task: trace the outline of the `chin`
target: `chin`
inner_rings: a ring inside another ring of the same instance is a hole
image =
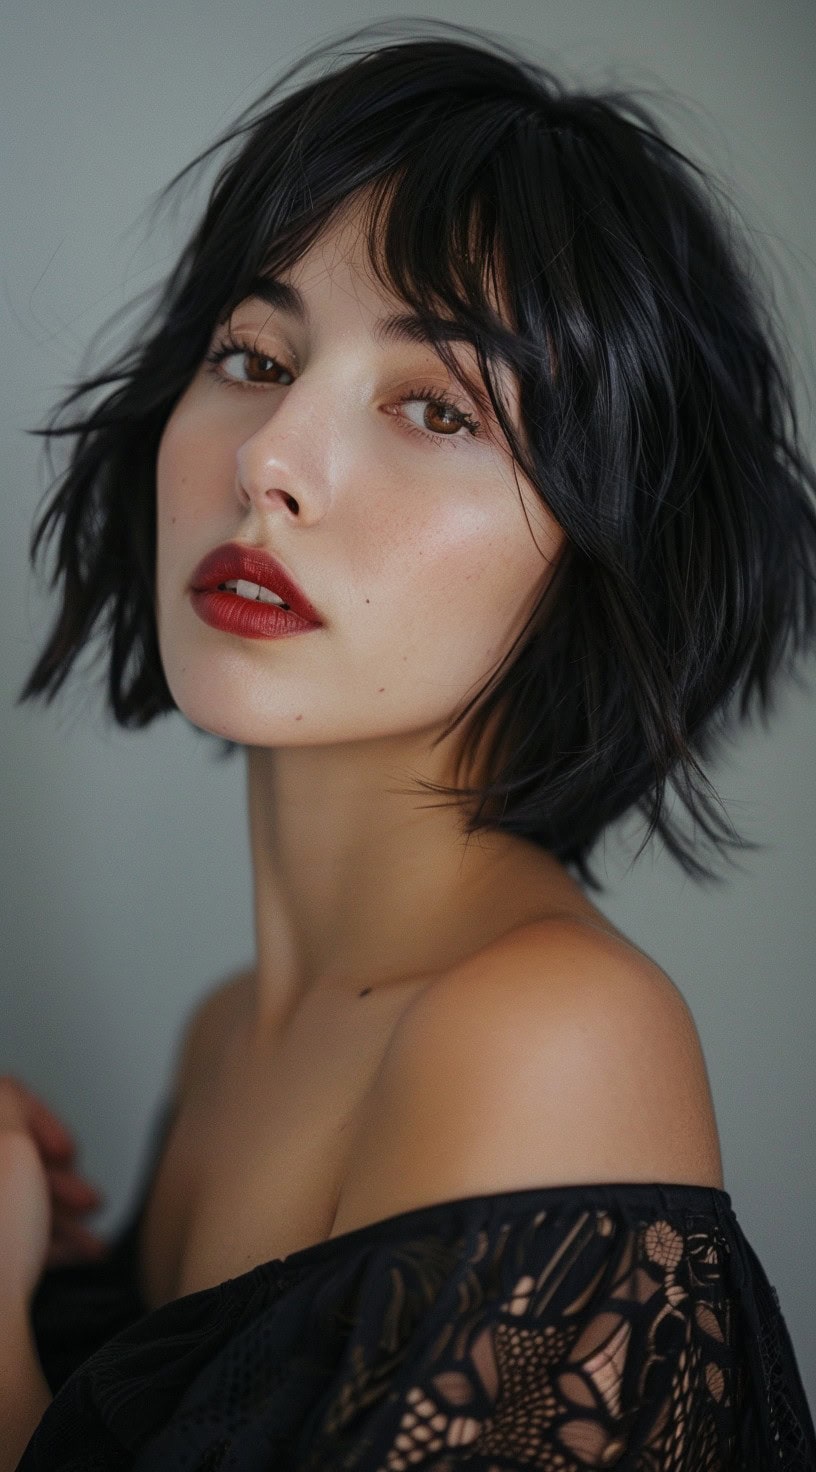
[[[264,716],[252,712],[240,699],[231,698],[228,691],[223,688],[215,692],[211,673],[206,682],[191,677],[189,666],[180,679],[167,677],[170,690],[179,712],[194,726],[208,734],[242,745],[275,745],[282,735],[283,722],[279,713],[268,713]]]
[[[302,700],[289,710],[275,704],[275,689],[267,690],[267,704],[260,709],[254,700],[261,692],[257,680],[254,685],[245,671],[218,671],[212,658],[206,661],[206,668],[196,668],[196,660],[186,659],[178,669],[165,667],[165,676],[178,711],[194,726],[204,732],[243,746],[275,747],[304,744],[306,719],[296,720],[303,710]]]
[[[217,707],[214,702],[184,703],[177,702],[182,715],[197,729],[213,736],[241,746],[274,748],[293,744],[290,731],[284,737],[282,721],[269,716],[266,720],[254,719],[248,714],[243,716],[234,712],[228,713]]]

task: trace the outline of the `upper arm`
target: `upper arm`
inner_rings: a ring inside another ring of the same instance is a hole
[[[400,1023],[371,1092],[349,1162],[332,1233],[438,1200],[550,1185],[639,1181],[723,1186],[720,1150],[705,1062],[693,1018],[680,992],[655,963],[626,943],[571,923],[538,923],[517,933],[510,945],[491,948],[488,963],[462,969],[420,995]]]

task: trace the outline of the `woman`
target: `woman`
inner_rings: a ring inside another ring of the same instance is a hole
[[[144,1190],[110,1253],[95,1262],[59,1121],[15,1079],[4,1081],[6,1224],[7,1357],[19,1367],[6,1406],[20,1468],[404,1468],[814,1468],[816,1437],[779,1302],[732,1212],[699,1036],[679,989],[592,903],[591,849],[611,821],[638,806],[687,872],[701,878],[737,842],[701,767],[732,714],[769,701],[773,677],[811,642],[816,624],[816,476],[784,419],[791,402],[772,328],[716,205],[646,111],[621,96],[569,92],[540,67],[449,26],[443,36],[376,47],[279,97],[227,137],[244,136],[146,326],[119,365],[69,395],[120,382],[86,417],[43,432],[80,436],[31,546],[59,528],[60,614],[20,698],[55,695],[94,629],[107,629],[109,705],[122,726],[142,726],[171,709],[246,754],[257,949],[253,967],[210,989],[187,1029]],[[691,836],[666,809],[673,791],[697,825]]]

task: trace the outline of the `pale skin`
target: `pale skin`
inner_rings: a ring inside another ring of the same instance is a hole
[[[436,387],[472,414],[475,410],[429,346],[375,340],[377,318],[407,308],[371,278],[354,214],[324,235],[285,277],[300,289],[309,313],[308,326],[256,299],[245,302],[231,316],[234,337],[249,339],[266,361],[236,354],[219,366],[240,388],[201,370],[175,408],[160,444],[157,469],[158,526],[157,609],[162,662],[174,699],[192,723],[246,745],[257,946],[254,1025],[260,1037],[317,992],[352,993],[454,962],[528,913],[544,912],[549,904],[590,907],[559,864],[522,840],[480,835],[465,848],[458,813],[425,807],[428,795],[391,792],[417,775],[445,780],[454,737],[431,753],[430,739],[489,675],[547,580],[564,536],[532,487],[521,479],[522,508],[506,446],[485,431],[474,438],[464,427],[433,438],[440,412],[422,401],[396,402],[411,385]],[[205,626],[195,615],[185,589],[201,555],[227,539],[262,543],[285,563],[326,619],[325,627],[299,638],[251,641]]]
[[[257,956],[238,984],[208,1002],[188,1041],[184,1076],[195,1100],[162,1162],[144,1242],[155,1300],[220,1281],[261,1261],[416,1206],[465,1194],[573,1181],[658,1180],[723,1185],[716,1125],[699,1039],[682,997],[664,973],[616,930],[553,856],[516,837],[481,833],[466,846],[456,810],[421,806],[428,796],[396,791],[416,775],[449,780],[454,737],[432,752],[429,740],[493,670],[551,575],[564,535],[532,486],[513,467],[496,423],[428,438],[422,428],[440,429],[439,409],[402,394],[432,385],[473,415],[475,408],[429,347],[378,338],[378,321],[406,307],[371,275],[355,210],[349,210],[284,277],[302,293],[304,321],[254,298],[239,304],[227,326],[246,349],[220,363],[221,380],[203,366],[167,422],[158,457],[157,615],[163,664],[175,701],[193,723],[246,746]],[[245,641],[200,623],[185,592],[199,558],[226,539],[260,543],[282,559],[326,620],[324,628],[285,642]]]

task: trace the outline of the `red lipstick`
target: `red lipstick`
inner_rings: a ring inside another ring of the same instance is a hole
[[[322,625],[321,616],[290,575],[276,559],[260,548],[248,547],[234,542],[222,545],[206,556],[196,568],[190,582],[191,603],[197,615],[210,625],[241,637],[258,638],[274,638],[303,632]],[[269,600],[270,594],[282,599],[287,608]],[[244,585],[240,591],[223,586],[240,582]]]

